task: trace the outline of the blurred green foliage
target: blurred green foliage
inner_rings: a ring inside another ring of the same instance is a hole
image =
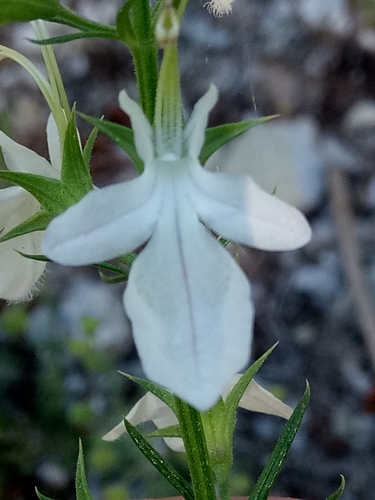
[[[37,303],[17,304],[3,308],[0,319],[0,500],[31,500],[36,497],[34,493],[35,486],[47,496],[61,500],[74,500],[74,478],[79,436],[83,441],[87,466],[88,480],[94,483],[93,496],[96,489],[103,500],[123,500],[127,498],[148,496],[152,492],[165,497],[176,493],[143,458],[130,439],[123,438],[113,443],[103,442],[101,437],[116,424],[142,394],[136,387],[117,373],[122,361],[114,352],[103,351],[96,346],[95,339],[98,322],[96,318],[86,317],[82,319],[83,335],[79,338],[72,338],[60,324],[57,309],[53,303],[43,304],[46,299],[42,294]],[[40,307],[48,307],[47,319],[38,335],[29,333],[29,317]],[[47,481],[45,469],[52,465],[64,473],[65,481]],[[167,451],[178,462],[177,466],[186,472],[184,461],[174,457],[173,452]]]
[[[357,0],[357,2],[362,12],[362,19],[365,25],[370,26],[375,26],[375,1],[373,0]]]

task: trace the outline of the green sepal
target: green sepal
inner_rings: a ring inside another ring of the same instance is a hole
[[[5,235],[0,238],[0,243],[4,242],[16,237],[33,232],[38,231],[45,230],[49,223],[53,218],[53,216],[43,211],[39,211],[34,215],[11,230],[6,233]]]
[[[149,391],[157,397],[175,412],[175,403],[174,396],[168,391],[156,384],[147,380],[142,379],[125,373],[120,371],[120,373],[129,379],[133,381],[142,387],[145,391]]]
[[[126,276],[128,276],[129,271],[128,270],[118,266],[105,262],[103,263],[99,263],[93,264],[93,266],[102,270],[103,270],[119,274]]]
[[[97,127],[94,127],[91,132],[85,144],[83,151],[83,157],[88,170],[89,169],[90,163],[91,158],[94,145],[99,131]]]
[[[218,241],[224,248],[227,247],[230,242],[231,241],[224,238],[221,236],[219,236],[218,239]]]
[[[270,116],[222,125],[206,129],[205,134],[205,140],[199,156],[199,160],[203,166],[212,154],[221,147],[250,129],[255,126],[259,125],[277,117],[277,115]]]
[[[82,151],[76,125],[75,114],[75,110],[73,109],[72,115],[67,125],[64,141],[61,176],[61,182],[66,185],[76,202],[83,198],[93,187],[92,180],[89,170]]]
[[[91,117],[81,113],[79,113],[80,116],[94,126],[98,128],[98,130],[109,136],[115,143],[125,151],[133,162],[138,173],[142,173],[144,168],[143,162],[137,153],[134,141],[134,134],[131,128],[104,120]]]
[[[339,487],[333,494],[329,496],[326,500],[338,500],[341,496],[345,488],[345,479],[343,475],[340,475],[341,479],[341,483]]]
[[[20,172],[0,171],[0,178],[4,179],[20,186],[26,190],[36,198],[40,203],[43,209],[50,215],[57,215],[66,210],[68,207],[77,202],[77,200],[70,192],[67,187],[62,184],[59,180],[38,175]]]
[[[37,488],[35,488],[35,490],[36,494],[39,499],[40,500],[52,500],[51,498],[44,495],[39,492]]]
[[[165,478],[186,500],[194,500],[194,494],[189,484],[148,442],[137,430],[134,426],[133,426],[124,418],[124,423],[127,431],[130,437],[141,452],[148,460]]]
[[[267,463],[259,477],[255,485],[252,493],[249,497],[249,500],[267,500],[270,492],[277,477],[288,452],[302,421],[304,415],[310,398],[310,390],[309,385],[307,382],[305,393],[293,412],[290,418],[286,424],[275,446]]]
[[[92,500],[92,497],[89,491],[85,472],[84,459],[82,443],[80,438],[79,443],[79,452],[76,471],[76,479],[75,483],[76,491],[76,500]]]
[[[57,0],[0,0],[0,25],[10,22],[24,22],[40,19],[52,20],[57,15],[64,11],[64,9]]]
[[[151,11],[151,23],[154,30],[155,32],[156,25],[162,11],[165,7],[165,0],[157,0]],[[173,9],[177,10],[175,6],[173,4]]]
[[[147,433],[144,437],[151,438],[181,438],[181,433],[180,428],[178,424],[174,425],[173,425]]]
[[[225,401],[226,415],[225,430],[228,439],[232,440],[234,432],[236,412],[243,394],[253,378],[265,361],[275,348],[277,344],[275,344],[254,363],[248,368],[235,385],[228,396]]]
[[[112,277],[109,277],[105,275],[102,271],[99,271],[99,275],[102,281],[107,284],[115,284],[124,282],[128,280],[128,274],[125,275],[125,274]]]
[[[118,257],[118,260],[127,266],[131,267],[137,257],[137,256],[134,252],[130,252],[120,257]]]

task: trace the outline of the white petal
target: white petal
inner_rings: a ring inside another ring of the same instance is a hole
[[[120,106],[130,117],[134,134],[135,145],[139,156],[146,163],[150,162],[154,156],[153,137],[153,133],[152,128],[139,105],[129,97],[124,90],[120,92],[119,99]]]
[[[41,232],[36,232],[21,236],[0,244],[0,298],[13,302],[29,300],[32,296],[37,287],[37,283],[44,271],[45,267],[45,263],[27,259],[19,255],[15,250],[30,254],[40,254]],[[39,204],[32,196],[21,188],[17,187],[11,187],[0,190],[0,229],[3,235],[17,225],[36,213],[39,209]]]
[[[178,420],[172,410],[158,398],[149,392],[138,401],[125,418],[134,426],[152,420],[158,429],[166,428],[167,427],[178,424]],[[123,421],[101,438],[106,441],[114,441],[127,432]],[[163,438],[169,448],[175,451],[181,452],[184,451],[183,442],[181,438]]]
[[[311,237],[311,229],[306,219],[300,211],[261,189],[250,177],[244,176],[210,172],[204,169],[197,163],[191,162],[191,174],[194,186],[190,191],[191,198],[199,216],[214,232],[230,240],[265,250],[278,251],[296,249],[307,243]]]
[[[210,88],[206,93],[195,105],[190,118],[185,128],[184,134],[188,147],[188,152],[191,157],[196,159],[199,155],[204,142],[205,134],[209,113],[217,101],[218,95],[218,91],[215,85],[211,84]]]
[[[48,119],[46,133],[47,131],[47,138],[49,154],[51,164],[59,176],[59,174],[61,171],[62,161],[60,140],[56,123],[52,114],[52,112]]]
[[[252,380],[246,389],[240,401],[239,407],[251,411],[273,415],[282,417],[288,420],[293,412],[292,408],[287,405],[277,398],[271,393],[265,389],[254,380]],[[231,390],[238,381],[241,375],[235,375],[226,391],[226,397]]]
[[[150,238],[158,217],[160,199],[155,188],[155,170],[150,166],[142,175],[132,181],[114,185],[92,191],[81,200],[51,222],[45,232],[42,245],[43,252],[51,259],[63,265],[85,265],[114,258],[137,248]]]
[[[133,265],[125,295],[125,307],[132,322],[134,337],[145,372],[150,379],[170,390],[200,410],[205,410],[212,406],[230,381],[231,377],[245,365],[249,357],[253,315],[248,281],[235,262],[197,219],[183,188],[186,183],[176,181],[181,166],[171,164],[171,171],[177,175],[170,183],[177,182],[178,186],[168,185],[168,178],[162,180],[166,189],[163,196],[164,206],[153,236]]]
[[[7,166],[8,170],[15,172],[25,172],[57,179],[60,178],[59,172],[53,168],[47,160],[31,150],[15,142],[2,132],[0,132],[0,146],[2,149],[6,166]]]
[[[165,427],[179,423],[170,408],[152,393],[149,392],[140,399],[125,417],[133,426],[135,426],[145,422],[157,419],[160,426]],[[104,436],[103,439],[107,441],[112,441],[116,439],[126,432],[123,420],[122,422]],[[174,423],[169,423],[171,420],[171,416]]]

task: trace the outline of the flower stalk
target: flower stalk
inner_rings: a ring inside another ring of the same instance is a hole
[[[214,481],[206,439],[201,416],[199,412],[175,396],[175,408],[186,452],[186,456],[191,476],[195,499],[204,500],[216,500]]]

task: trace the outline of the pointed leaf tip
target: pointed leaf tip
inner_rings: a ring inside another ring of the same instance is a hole
[[[35,487],[35,491],[37,496],[39,499],[40,500],[52,500],[51,498],[46,496],[42,494],[38,491],[37,487]]]
[[[92,500],[92,497],[89,491],[85,471],[83,450],[82,443],[81,439],[79,439],[79,451],[77,464],[76,475],[76,496],[77,500]]]
[[[338,500],[341,496],[344,491],[346,482],[345,481],[345,477],[342,475],[340,475],[341,479],[341,483],[339,487],[333,494],[329,496],[326,500]]]

